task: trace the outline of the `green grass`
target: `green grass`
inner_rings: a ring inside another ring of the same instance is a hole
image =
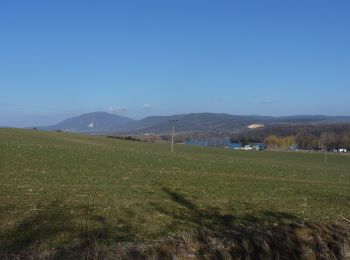
[[[0,250],[19,251],[36,247],[46,248],[70,243],[73,239],[89,236],[99,237],[107,242],[155,239],[189,229],[204,228],[216,230],[242,225],[262,225],[287,219],[300,221],[329,222],[341,216],[350,217],[350,157],[346,155],[328,155],[328,164],[324,163],[323,154],[315,153],[252,151],[237,151],[215,148],[199,148],[176,144],[174,154],[169,154],[170,146],[166,144],[127,141],[95,136],[10,129],[0,129]]]

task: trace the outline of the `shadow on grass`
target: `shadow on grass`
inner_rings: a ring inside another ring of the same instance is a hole
[[[174,221],[171,225],[185,223],[192,223],[193,226],[202,227],[209,230],[222,232],[226,230],[238,229],[241,226],[256,226],[260,226],[264,224],[279,224],[287,222],[303,223],[303,220],[294,215],[283,212],[278,212],[267,210],[259,211],[254,214],[249,214],[237,216],[232,213],[235,209],[229,209],[227,214],[223,209],[215,207],[201,208],[181,194],[164,187],[162,192],[165,192],[173,202],[179,206],[175,209],[174,207],[168,208],[161,205],[152,205],[156,210],[173,218]]]
[[[163,190],[173,202],[177,204],[177,208],[169,208],[159,205],[152,205],[160,213],[170,216],[174,221],[169,225],[169,229],[182,224],[192,224],[192,226],[197,227],[197,232],[193,235],[191,248],[196,248],[196,257],[207,259],[228,259],[232,258],[245,259],[305,259],[316,258],[318,259],[341,258],[344,253],[343,248],[344,243],[349,242],[347,239],[348,234],[340,227],[336,225],[319,225],[306,223],[301,219],[291,214],[266,210],[244,215],[236,216],[232,214],[223,213],[221,209],[213,207],[209,208],[201,208],[181,194],[164,187]],[[235,212],[232,209],[228,212]]]
[[[234,215],[232,209],[227,211],[215,207],[207,208],[200,207],[183,195],[167,188],[161,189],[171,201],[171,205],[163,204],[152,204],[153,213],[157,212],[168,216],[172,221],[160,235],[166,235],[170,231],[176,232],[179,227],[190,227],[193,231],[179,233],[175,236],[166,238],[157,242],[132,243],[127,246],[120,242],[135,242],[139,236],[141,224],[133,225],[134,212],[130,209],[122,213],[123,217],[114,220],[113,226],[107,217],[96,213],[95,205],[91,203],[72,208],[59,201],[54,202],[39,210],[35,209],[16,226],[5,232],[0,233],[0,258],[39,258],[62,259],[99,259],[103,258],[128,259],[167,259],[195,257],[202,259],[300,259],[341,258],[347,234],[340,227],[333,225],[318,225],[305,223],[296,216],[282,212],[266,211],[261,211],[256,214]]]
[[[49,258],[70,259],[76,259],[75,254],[79,258],[85,254],[90,255],[97,245],[102,243],[107,244],[115,242],[130,241],[135,240],[138,232],[133,226],[128,223],[128,219],[134,214],[129,210],[124,213],[125,218],[116,219],[114,227],[109,223],[106,217],[95,213],[94,204],[88,204],[81,205],[74,208],[70,207],[59,201],[55,201],[44,207],[41,206],[31,210],[23,219],[20,223],[9,230],[0,233],[0,258],[12,258],[19,256],[26,258],[38,257],[38,252],[47,252],[55,249],[55,255]]]
[[[68,210],[60,205],[56,200],[45,208],[40,210],[36,209],[32,209],[17,226],[8,232],[4,232],[0,238],[1,244],[0,249],[12,252],[18,252],[40,242],[45,241],[49,243],[51,242],[51,238],[56,236],[58,234],[67,233],[67,235],[72,231],[74,226],[70,219]]]

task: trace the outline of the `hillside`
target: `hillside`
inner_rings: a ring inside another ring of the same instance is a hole
[[[196,113],[165,116],[152,116],[139,120],[135,120],[103,112],[95,112],[68,119],[53,126],[41,128],[43,130],[62,130],[68,132],[91,133],[112,133],[135,134],[152,133],[163,134],[170,131],[170,127],[169,120],[174,119],[179,120],[176,124],[176,131],[185,133],[196,132],[222,134],[228,134],[241,132],[247,129],[250,124],[257,124],[267,126],[277,125],[306,124],[325,124],[341,122],[350,122],[350,117],[314,116],[298,116],[280,117],[260,116],[250,115],[246,116],[214,113]]]
[[[61,130],[67,132],[90,133],[104,133],[118,131],[120,128],[133,121],[134,120],[124,117],[115,115],[110,113],[102,112],[94,112],[85,114],[75,117],[67,119],[55,125],[47,127],[42,127],[39,129],[46,130]]]
[[[272,125],[261,128],[251,129],[240,133],[232,134],[231,139],[236,142],[244,140],[251,142],[263,142],[268,137],[272,135],[282,137],[295,136],[295,141],[299,148],[306,149],[317,149],[324,146],[325,141],[329,150],[344,148],[350,149],[350,123],[328,123],[326,124],[299,124],[291,126],[287,124]]]
[[[199,148],[176,144],[174,155],[169,154],[169,144],[135,142],[111,139],[107,137],[28,130],[0,129],[0,177],[2,181],[0,188],[0,259],[7,253],[25,258],[31,255],[51,256],[62,259],[72,259],[77,254],[103,254],[113,254],[116,259],[117,248],[126,243],[147,243],[130,249],[127,254],[156,254],[160,250],[164,255],[185,251],[184,255],[192,254],[199,257],[204,252],[209,255],[212,250],[226,254],[234,251],[239,255],[254,254],[255,250],[276,249],[267,252],[304,252],[300,243],[316,243],[326,232],[330,244],[337,245],[344,242],[340,231],[334,226],[330,231],[328,226],[321,227],[316,223],[332,223],[341,216],[350,217],[350,161],[348,156],[329,155],[328,164],[323,164],[323,154],[310,153],[249,152],[210,148]],[[254,246],[252,251],[237,248],[242,237],[246,237],[249,245],[258,237],[267,239],[263,249]],[[149,247],[149,251],[142,251],[147,244],[169,236],[174,237],[158,247]],[[279,238],[299,233],[305,235],[288,240]],[[282,245],[272,244],[268,237],[275,236]],[[316,238],[308,238],[309,234],[318,234]],[[282,244],[287,241],[293,244]],[[300,242],[304,237],[306,242]]]

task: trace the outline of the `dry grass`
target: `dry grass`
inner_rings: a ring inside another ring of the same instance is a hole
[[[343,222],[336,224],[328,224],[318,225],[306,223],[302,224],[296,223],[285,223],[278,225],[261,228],[251,227],[243,227],[239,229],[218,231],[214,232],[210,230],[204,229],[191,232],[185,232],[174,237],[168,237],[161,240],[138,243],[121,243],[110,245],[100,244],[98,235],[87,239],[76,241],[70,245],[45,252],[33,250],[14,255],[6,254],[0,255],[4,259],[20,259],[24,258],[39,259],[282,259],[303,259],[307,260],[314,259],[350,259],[350,242],[349,223]]]

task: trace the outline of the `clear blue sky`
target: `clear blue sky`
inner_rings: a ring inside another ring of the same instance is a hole
[[[0,2],[0,125],[22,126],[51,124],[66,117],[92,111],[112,111],[128,117],[139,118],[150,115],[160,115],[193,112],[221,112],[235,114],[281,115],[306,114],[350,115],[350,0],[270,0],[212,1],[200,0],[80,1],[76,0],[36,1],[20,1],[12,0]]]

